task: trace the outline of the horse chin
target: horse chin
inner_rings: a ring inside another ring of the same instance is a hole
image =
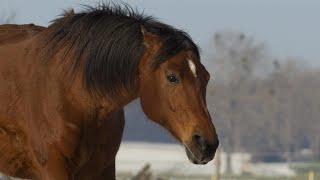
[[[201,159],[200,156],[202,155],[196,155],[198,154],[197,152],[193,152],[189,147],[185,145],[185,150],[188,158],[190,162],[194,163],[192,164],[204,165],[208,163],[208,162],[212,160],[213,159]]]

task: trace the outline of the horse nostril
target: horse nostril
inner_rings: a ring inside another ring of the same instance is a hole
[[[192,138],[194,143],[199,149],[200,150],[204,153],[209,154],[207,155],[214,154],[219,145],[219,141],[217,137],[213,142],[209,143],[209,141],[208,141],[200,135],[198,134],[194,134]]]
[[[194,146],[197,151],[194,151],[198,154],[197,156],[199,160],[204,161],[208,161],[214,158],[215,154],[216,151],[219,145],[219,141],[218,138],[214,138],[212,141],[208,141],[207,139],[202,136],[198,134],[194,134],[192,137],[192,141]]]
[[[193,134],[193,138],[195,141],[199,141],[201,138],[201,136],[197,134],[195,134],[194,136]]]
[[[193,136],[193,141],[194,141],[196,145],[200,147],[202,151],[205,151],[207,148],[207,144],[204,138],[201,136],[197,134],[196,134],[194,135]]]

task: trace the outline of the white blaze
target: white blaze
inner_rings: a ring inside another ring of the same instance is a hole
[[[188,59],[188,61],[189,67],[195,78],[196,77],[197,77],[196,71],[196,67],[194,63],[191,59]]]

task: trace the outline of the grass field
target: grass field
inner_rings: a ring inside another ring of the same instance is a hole
[[[308,180],[308,174],[302,174],[295,177],[267,177],[247,176],[223,176],[219,179],[222,180]],[[176,176],[164,175],[160,175],[149,179],[152,180],[160,180],[158,179],[165,180],[216,180],[216,178],[215,177],[199,176]],[[118,176],[118,180],[126,180],[130,179],[130,176]],[[320,174],[316,174],[314,177],[314,180],[320,180]]]
[[[264,177],[260,176],[244,175],[240,176],[226,175],[222,175],[219,180],[309,180],[310,172],[313,172],[313,180],[320,180],[320,162],[315,162],[317,163],[293,163],[291,166],[292,170],[293,168],[297,174],[297,176],[293,177]],[[158,179],[165,180],[216,180],[216,177],[202,176],[198,175],[192,176],[184,176],[180,175],[180,176],[168,174],[160,174],[154,175],[157,173],[150,173],[152,174],[150,180],[160,180]],[[126,180],[131,179],[132,175],[128,174],[118,174],[118,179],[121,180]]]
[[[311,180],[313,179],[309,179],[310,173],[311,172],[315,173],[314,174],[313,180],[320,180],[320,162],[315,162],[317,163],[293,163],[290,168],[293,168],[297,174],[297,176],[293,177],[266,177],[247,175],[238,176],[228,175],[222,175],[219,180]],[[192,175],[186,176],[184,176],[180,175],[180,176],[169,174],[157,174],[153,172],[149,173],[150,177],[143,180],[217,180],[216,177],[204,176],[197,175],[193,176]],[[133,174],[127,173],[120,173],[116,176],[118,180],[131,180],[133,176]],[[5,177],[4,177],[0,175],[0,180],[11,180],[11,178]],[[12,178],[12,180],[16,180],[14,179]]]

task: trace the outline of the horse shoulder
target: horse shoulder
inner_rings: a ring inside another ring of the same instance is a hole
[[[124,111],[125,110],[121,109],[108,115],[109,116],[102,120],[102,119],[98,120],[101,124],[95,128],[90,128],[94,130],[92,131],[90,130],[86,132],[84,140],[81,147],[79,148],[81,156],[85,161],[77,170],[75,174],[76,179],[91,179],[95,176],[98,180],[101,176],[108,177],[114,173],[114,169],[106,169],[106,167],[114,167],[116,153],[117,153],[121,142],[124,125]]]

